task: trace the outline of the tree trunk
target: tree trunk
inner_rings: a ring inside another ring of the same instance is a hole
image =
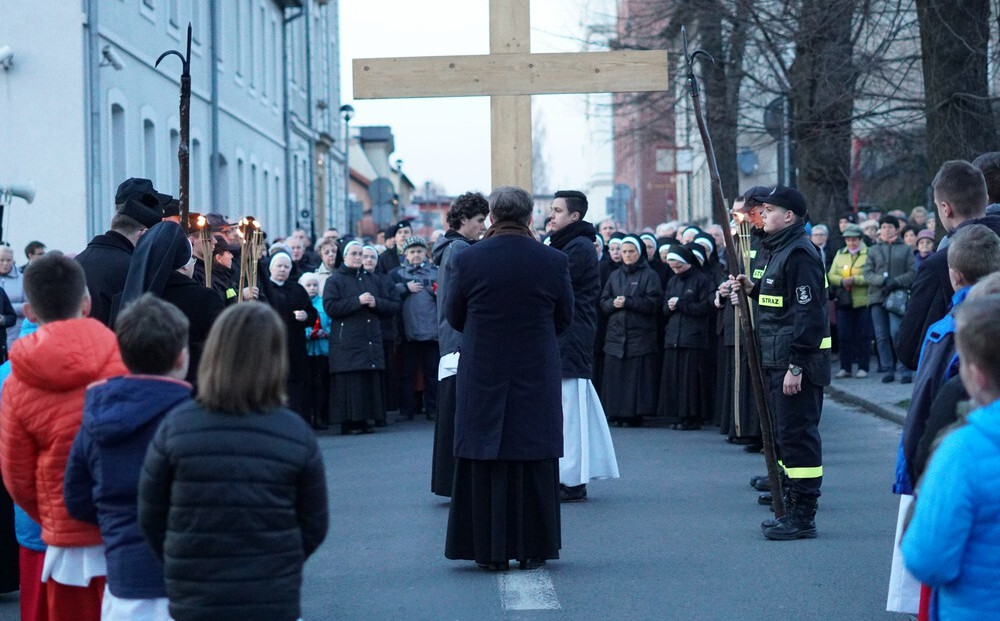
[[[713,139],[724,195],[729,202],[740,193],[737,161],[739,127],[738,123],[740,83],[743,77],[743,57],[745,46],[745,30],[746,18],[737,16],[727,39],[723,32],[724,8],[719,0],[700,0],[697,6],[697,24],[700,47],[709,53],[715,60],[714,64],[706,62],[701,63],[705,96],[704,101],[707,125]],[[745,5],[741,2],[738,11],[746,13]],[[730,206],[723,206],[728,212]],[[717,223],[724,226],[727,222]]]
[[[972,160],[983,152],[995,150],[997,134],[989,99],[987,64],[990,29],[990,0],[916,0],[921,42],[926,112],[928,173],[932,177],[944,161],[956,159]]]
[[[851,153],[851,131],[856,73],[852,60],[853,51],[851,31],[855,0],[802,0],[796,41],[796,54],[790,70],[791,131],[797,153],[798,187],[807,198],[811,222],[836,224],[838,214],[849,208],[849,184]]]

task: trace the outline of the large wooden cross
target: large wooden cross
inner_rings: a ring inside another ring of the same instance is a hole
[[[353,90],[355,99],[380,99],[434,97],[491,96],[491,180],[494,188],[503,185],[515,185],[532,191],[531,94],[662,91],[668,88],[667,51],[627,51],[530,54],[530,0],[489,0],[490,55],[357,59],[353,60]]]

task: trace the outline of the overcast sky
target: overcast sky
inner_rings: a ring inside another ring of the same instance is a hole
[[[340,0],[342,101],[353,105],[357,113],[350,125],[391,125],[397,149],[392,159],[402,159],[404,172],[421,189],[425,181],[432,181],[452,195],[469,190],[489,191],[490,176],[489,155],[490,127],[489,100],[485,97],[385,100],[353,100],[352,59],[358,58],[476,54],[489,54],[488,0]],[[545,126],[544,158],[547,165],[549,189],[585,187],[596,169],[611,170],[611,165],[602,154],[595,164],[593,154],[610,150],[589,147],[586,126],[586,100],[584,95],[534,96],[533,116]],[[534,0],[531,4],[532,52],[580,52],[585,22],[605,14],[610,0]]]

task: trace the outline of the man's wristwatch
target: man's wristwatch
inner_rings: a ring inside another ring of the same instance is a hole
[[[788,370],[793,376],[797,376],[801,375],[802,371],[802,367],[793,364],[789,364]]]

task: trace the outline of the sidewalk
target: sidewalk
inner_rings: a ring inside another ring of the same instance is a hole
[[[883,375],[872,370],[867,378],[859,379],[852,377],[841,379],[833,379],[825,392],[829,397],[837,401],[857,406],[883,418],[902,425],[906,415],[907,408],[914,384],[900,384],[898,372],[896,381],[886,384],[881,381]],[[835,374],[839,369],[839,363],[833,362],[831,374]]]

